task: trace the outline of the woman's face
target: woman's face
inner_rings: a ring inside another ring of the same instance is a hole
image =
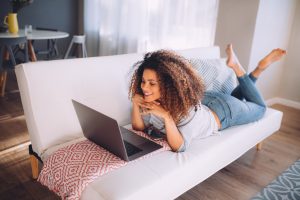
[[[161,97],[160,91],[159,82],[157,74],[154,70],[149,69],[145,69],[143,73],[142,81],[141,84],[141,88],[143,92],[145,102],[151,102],[157,100]]]

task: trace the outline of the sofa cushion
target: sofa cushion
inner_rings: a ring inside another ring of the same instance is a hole
[[[71,144],[56,151],[52,154],[49,157],[45,162],[38,178],[39,182],[47,187],[63,199],[79,199],[83,190],[84,190],[86,186],[92,182],[97,178],[103,176],[103,175],[126,165],[130,163],[123,160],[112,153],[111,153],[102,147],[86,139],[85,140]],[[146,133],[134,131],[136,134],[149,139],[163,147],[155,151],[138,158],[133,161],[138,163],[141,159],[145,159],[151,156],[153,156],[160,152],[170,150],[168,143],[164,140],[154,141]]]
[[[259,141],[261,141],[266,138],[274,132],[279,129],[282,117],[282,113],[274,109],[268,108],[264,116],[261,120],[240,126],[236,126],[226,129],[221,132],[221,136],[214,136],[204,139],[194,140],[190,147],[186,152],[180,153],[174,153],[170,151],[166,151],[137,162],[131,162],[127,165],[97,179],[85,188],[80,200],[123,199],[170,199],[178,196],[207,178],[242,155]],[[55,151],[66,146],[71,144],[71,142],[68,144],[64,143],[50,148],[45,152],[43,160],[45,160]],[[152,192],[167,187],[173,190],[164,190],[164,192]],[[80,140],[72,141],[73,144],[86,138],[82,138]],[[126,128],[130,128],[129,124]]]
[[[214,136],[204,139],[194,140],[190,147],[184,153],[174,153],[170,151],[165,151],[135,163],[130,163],[95,180],[94,182],[87,186],[82,195],[80,200],[109,200],[107,199],[134,200],[142,199],[145,200],[157,200],[174,199],[183,193],[201,182],[238,158],[254,146],[260,141],[266,138],[279,129],[282,116],[282,112],[268,108],[264,116],[261,120],[244,125],[231,127],[222,131],[220,136]]]
[[[165,151],[137,162],[131,162],[127,165],[111,172],[97,179],[86,187],[80,199],[82,200],[121,199],[173,199],[207,178],[242,155],[251,148],[258,142],[266,138],[274,132],[279,129],[282,117],[282,113],[274,109],[268,108],[264,116],[261,120],[240,126],[236,126],[223,130],[220,136],[214,136],[204,139],[194,140],[190,147],[186,152],[180,153],[174,153],[170,151]],[[66,146],[64,143],[58,146],[50,148],[45,152],[45,155],[50,155],[56,150]],[[172,190],[167,189],[163,192],[159,192],[161,188],[172,188]]]
[[[190,61],[193,67],[197,70],[204,80],[206,88],[206,90],[211,90],[226,93],[231,93],[233,89],[237,86],[237,79],[232,69],[229,68],[226,64],[226,60],[224,59],[208,59],[192,58],[194,59],[190,59]]]

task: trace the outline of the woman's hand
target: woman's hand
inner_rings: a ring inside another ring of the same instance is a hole
[[[169,117],[169,113],[161,106],[159,102],[155,101],[151,102],[145,102],[143,101],[139,103],[140,108],[141,106],[142,113],[140,114],[147,114],[151,113],[155,115],[164,119],[167,119],[165,118]]]
[[[141,131],[145,129],[145,126],[143,120],[141,116],[141,109],[140,104],[144,102],[143,96],[138,94],[135,94],[133,98],[132,96],[132,105],[133,103],[132,110],[131,118],[132,122],[132,127],[134,130]]]
[[[137,94],[136,93],[132,99],[132,103],[136,105],[140,105],[139,104],[144,102],[144,99],[142,95]]]
[[[138,94],[137,95],[136,93],[132,99],[133,106],[136,107],[140,114],[142,114],[144,109],[144,107],[143,109],[140,105],[144,103],[145,103],[143,96]]]
[[[161,106],[159,102],[155,101],[151,102],[145,102],[143,96],[136,93],[132,99],[132,101],[133,105],[138,106],[140,111],[140,114],[144,115],[147,114],[151,113],[162,118],[166,117],[166,114],[168,114],[165,109]]]

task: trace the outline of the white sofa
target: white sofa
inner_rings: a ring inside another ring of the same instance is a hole
[[[35,155],[44,160],[55,150],[72,143],[82,140],[83,136],[79,123],[70,99],[77,100],[116,119],[122,125],[130,124],[130,110],[131,104],[128,98],[128,89],[131,65],[141,59],[144,54],[127,54],[125,55],[64,60],[35,62],[20,65],[16,67],[16,72],[30,138]],[[263,119],[253,123],[229,128],[223,131],[221,136],[213,136],[205,139],[194,141],[186,152],[178,153],[167,151],[162,152],[136,162],[130,163],[97,179],[86,187],[82,194],[81,199],[87,200],[100,199],[173,199],[177,197],[209,177],[238,158],[247,151],[279,129],[282,117],[282,113],[276,110],[268,108]],[[179,53],[188,58],[220,58],[219,47],[209,47],[207,48],[198,48],[179,51]],[[36,165],[36,159],[31,156],[34,176],[37,176]]]

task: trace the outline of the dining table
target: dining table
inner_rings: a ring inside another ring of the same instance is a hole
[[[22,37],[26,36],[28,43],[28,51],[31,61],[37,61],[36,55],[34,50],[33,41],[38,40],[39,40],[60,39],[68,37],[70,35],[66,32],[59,31],[43,30],[39,30],[33,29],[32,31],[28,32],[27,30],[26,34],[24,29],[20,29],[18,33],[14,34],[8,32],[0,33],[0,38],[11,38]]]

